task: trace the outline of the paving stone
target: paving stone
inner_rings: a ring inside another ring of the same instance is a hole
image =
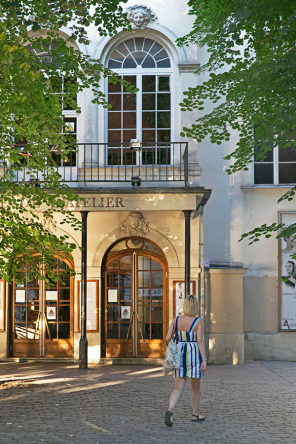
[[[296,444],[296,363],[259,361],[239,366],[209,366],[202,385],[201,413],[206,414],[206,422],[191,423],[191,388],[188,380],[184,392],[174,412],[174,426],[168,429],[164,424],[164,415],[174,383],[171,376],[163,377],[161,368],[144,366],[123,365],[117,366],[98,366],[82,371],[75,364],[48,363],[1,363],[0,371],[0,442],[4,444],[70,444],[153,443],[242,444]]]

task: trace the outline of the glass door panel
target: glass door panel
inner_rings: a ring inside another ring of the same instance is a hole
[[[44,281],[37,281],[30,278],[30,272],[27,273],[27,280],[13,285],[13,356],[38,357],[42,356],[53,357],[68,357],[73,355],[74,332],[73,331],[73,281],[66,263],[56,258],[55,258],[50,266],[57,279],[50,278],[45,287]]]
[[[164,356],[165,350],[166,312],[164,308],[166,303],[166,281],[165,277],[166,269],[162,260],[152,257],[153,253],[138,251],[117,251],[115,246],[113,256],[107,259],[105,273],[105,325],[106,357],[159,357]]]

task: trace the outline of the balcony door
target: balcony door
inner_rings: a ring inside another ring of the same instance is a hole
[[[57,276],[57,281],[54,280],[47,283],[30,278],[30,271],[27,272],[27,280],[13,285],[11,322],[12,326],[11,341],[13,357],[72,357],[74,341],[73,320],[73,280],[68,267],[71,266],[70,262],[55,258],[51,268]]]
[[[111,358],[120,357],[124,358],[141,357],[163,357],[165,352],[165,338],[167,327],[167,267],[164,257],[155,245],[141,239],[133,238],[121,242],[108,254],[104,266],[104,334],[102,354]]]
[[[108,126],[107,130],[108,148],[107,159],[109,165],[136,165],[140,163],[144,165],[166,165],[171,163],[169,145],[171,138],[171,86],[172,72],[170,60],[167,52],[161,44],[148,38],[139,37],[124,39],[113,51],[109,59],[108,67],[117,71],[121,79],[129,82],[140,90],[133,95],[124,85],[108,83],[108,101],[112,107],[108,111]],[[130,151],[129,143],[131,139],[138,139],[143,143],[141,152],[134,153]]]

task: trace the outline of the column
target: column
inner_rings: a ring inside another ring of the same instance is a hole
[[[79,368],[87,368],[88,364],[87,359],[87,352],[88,342],[86,336],[86,319],[87,297],[87,221],[88,211],[81,211],[82,221],[82,242],[81,265],[81,307],[79,307],[81,315],[81,336],[79,344]]]
[[[191,242],[190,235],[190,230],[191,216],[192,210],[184,210],[185,220],[185,297],[187,297],[190,293],[190,240]]]

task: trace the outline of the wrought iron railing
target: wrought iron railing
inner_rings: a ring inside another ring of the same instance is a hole
[[[138,185],[145,182],[183,182],[187,187],[188,183],[188,142],[170,142],[166,143],[141,143],[139,148],[131,149],[129,144],[101,143],[78,143],[73,147],[73,143],[66,157],[59,154],[58,147],[52,148],[51,153],[47,160],[51,166],[58,170],[62,180],[69,182],[127,182]],[[26,147],[18,144],[22,161],[14,171],[15,181],[35,181],[41,184],[49,172],[45,171],[35,171],[34,174],[29,174],[30,153],[26,152]],[[9,162],[9,158],[3,165],[4,171]]]

